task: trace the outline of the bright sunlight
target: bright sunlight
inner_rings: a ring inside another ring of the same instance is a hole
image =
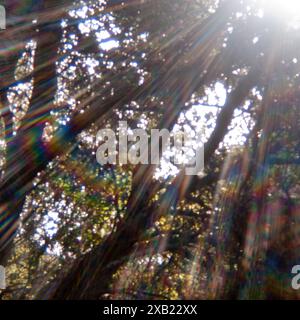
[[[300,26],[300,1],[298,0],[261,0],[262,4],[267,11],[271,11],[278,15],[282,18],[284,19],[288,19],[287,21],[294,25],[295,26]]]

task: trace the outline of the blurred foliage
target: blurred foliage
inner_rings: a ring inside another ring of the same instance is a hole
[[[130,1],[81,1],[78,9],[71,10],[61,21],[63,35],[58,52],[57,69],[58,85],[55,104],[44,130],[44,141],[50,141],[57,129],[68,125],[73,116],[90,109],[89,98],[104,100],[118,92],[124,95],[140,87],[142,92],[136,99],[114,107],[78,136],[74,145],[66,147],[66,153],[54,159],[34,180],[34,189],[27,195],[21,216],[21,223],[8,266],[8,288],[3,294],[4,299],[34,299],[61,274],[67,274],[74,263],[100,245],[114,233],[124,217],[130,195],[134,192],[133,179],[136,168],[132,165],[99,165],[96,160],[96,132],[103,127],[117,129],[119,120],[126,119],[130,128],[142,127],[149,129],[159,127],[169,105],[186,89],[186,85],[195,86],[183,105],[174,106],[176,120],[172,125],[196,127],[203,126],[206,141],[215,127],[223,104],[217,84],[229,95],[250,70],[257,70],[255,85],[235,111],[229,130],[209,161],[201,178],[206,179],[204,184],[195,185],[174,207],[170,206],[144,233],[142,239],[135,244],[130,257],[115,274],[109,290],[101,298],[152,299],[265,298],[279,297],[283,298],[298,297],[290,288],[288,274],[291,265],[297,264],[299,212],[299,86],[299,30],[287,27],[286,22],[267,15],[261,17],[257,1],[229,1],[232,5],[224,6],[225,1],[176,0]],[[33,85],[32,78],[10,88],[8,95],[14,117],[14,132],[28,110]],[[33,68],[36,44],[30,39],[17,64],[15,79],[23,79]],[[151,199],[152,209],[161,207],[169,185],[174,181],[175,175],[166,169],[158,180],[159,190]],[[5,153],[5,142],[3,138],[0,145],[1,153]],[[0,164],[4,171],[6,162],[3,154]],[[175,92],[179,78],[181,92]],[[197,110],[192,116],[189,112],[193,108]]]

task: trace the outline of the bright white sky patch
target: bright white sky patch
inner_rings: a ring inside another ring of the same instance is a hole
[[[99,45],[103,50],[108,51],[114,48],[120,47],[119,46],[119,42],[115,40],[111,39],[111,40],[101,42]]]
[[[282,14],[288,14],[293,15],[297,14],[299,17],[299,13],[296,11],[300,9],[300,1],[298,0],[263,0],[263,1],[266,5],[267,6],[272,6],[272,8],[277,9],[279,12],[280,10]]]
[[[184,128],[188,131],[195,130],[201,137],[201,142],[205,143],[213,132],[218,115],[226,101],[227,93],[225,87],[221,82],[217,82],[214,87],[206,89],[206,102],[202,104],[201,103],[193,105],[188,111],[182,112],[178,120],[178,124],[174,126],[173,133],[184,130],[180,126],[180,124],[184,124]],[[246,136],[252,126],[252,121],[250,115],[245,113],[240,110],[236,110],[228,132],[223,141],[222,145],[228,148],[232,148],[240,146],[244,144],[246,139]],[[168,159],[174,155],[174,150],[170,149],[164,153],[164,155],[161,160],[161,163],[155,174],[155,178],[166,178],[169,176],[175,176],[180,170]]]
[[[300,27],[300,1],[298,0],[258,0],[258,5],[260,5],[267,11],[273,14],[279,18],[286,20],[288,26],[295,29],[299,29]]]

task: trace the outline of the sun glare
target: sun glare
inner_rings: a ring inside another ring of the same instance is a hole
[[[271,9],[277,11],[282,15],[287,16],[287,15],[291,17],[300,16],[300,1],[298,0],[264,0],[261,2],[263,2],[266,7],[266,8]]]
[[[287,22],[288,26],[295,29],[299,29],[300,27],[300,0],[261,0],[259,1],[262,6],[264,11],[268,12],[277,17]]]
[[[300,7],[300,3],[299,0],[269,0],[268,2],[274,6],[278,6],[279,10],[280,8],[291,13],[296,13],[297,9],[298,11]]]

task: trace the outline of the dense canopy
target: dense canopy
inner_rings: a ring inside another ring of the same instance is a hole
[[[137,0],[19,1],[0,1],[6,10],[6,30],[0,30],[0,261],[7,271],[7,289],[0,291],[0,299],[296,299],[300,297],[300,292],[291,287],[293,265],[300,265],[300,178],[300,31],[299,3],[291,0]],[[96,155],[100,143],[96,132],[106,128],[118,132],[119,121],[128,122],[128,132],[138,127],[150,133],[151,129],[165,129],[174,132],[184,129],[193,134],[201,132],[204,145],[204,169],[195,176],[185,175],[185,166],[172,163],[161,145],[160,164],[99,164]]]

